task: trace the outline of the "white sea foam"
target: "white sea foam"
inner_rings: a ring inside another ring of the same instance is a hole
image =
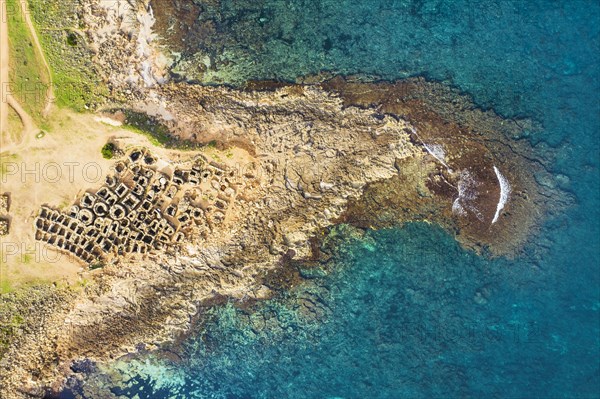
[[[435,158],[450,171],[451,171],[448,165],[446,164],[445,159],[445,153],[444,149],[441,145],[437,144],[427,144],[423,142],[423,145],[427,152]]]
[[[466,212],[460,202],[460,197],[457,197],[453,203],[452,209],[453,213],[457,214],[461,216],[466,216]]]
[[[444,149],[441,145],[437,144],[426,144],[420,137],[417,132],[415,128],[411,127],[409,128],[422,144],[427,152],[440,162],[450,173],[452,170],[445,161],[445,153]]]
[[[453,213],[457,214],[460,216],[466,216],[468,211],[472,213],[481,221],[483,220],[483,216],[480,211],[476,208],[475,203],[479,195],[477,188],[480,184],[472,176],[467,170],[460,171],[460,176],[457,188],[458,190],[458,197],[454,200],[452,208]]]
[[[500,196],[494,217],[491,223],[493,224],[497,221],[501,211],[504,207],[508,200],[511,192],[511,187],[507,179],[501,174],[496,166],[492,166],[499,182],[500,188]]]

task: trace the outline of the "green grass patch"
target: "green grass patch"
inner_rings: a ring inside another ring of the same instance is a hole
[[[0,294],[3,294],[8,293],[13,291],[13,287],[11,283],[6,278],[2,278],[0,281]]]
[[[172,140],[173,142],[173,137],[171,136],[168,128],[146,114],[129,110],[123,110],[126,117],[124,125],[127,129],[147,136],[153,145],[158,146],[167,147]]]
[[[19,159],[18,154],[8,154],[4,155],[0,155],[0,183],[4,181],[7,178],[6,173],[14,174],[21,166],[16,164]]]
[[[15,338],[34,327],[39,327],[50,312],[60,304],[72,297],[71,292],[67,287],[56,286],[48,284],[47,285],[31,284],[33,285],[21,286],[9,292],[3,292],[0,296],[0,358],[1,360],[8,348]]]
[[[141,127],[135,124],[125,123],[122,127],[135,133],[140,134],[148,138],[151,143],[155,146],[162,147],[169,147],[170,137],[160,132],[158,132],[151,126],[143,126]]]
[[[77,2],[49,0],[29,0],[29,7],[42,46],[51,69],[55,96],[57,105],[67,107],[79,112],[96,109],[110,94],[100,78],[101,74],[92,60],[93,54],[87,46],[86,40],[80,29],[85,26],[78,16],[80,6]]]
[[[105,266],[104,262],[100,261],[96,261],[89,265],[89,270],[94,270],[102,268]]]
[[[130,131],[146,136],[154,146],[180,150],[184,151],[189,150],[199,150],[208,147],[216,147],[216,141],[205,144],[179,139],[171,135],[168,127],[162,124],[154,118],[146,114],[126,109],[114,109],[110,112],[122,111],[126,117],[122,127]]]
[[[16,112],[12,107],[8,107],[8,132],[4,133],[11,136],[11,138],[21,134],[23,129],[23,125],[21,120],[19,116]]]
[[[9,69],[10,90],[15,98],[35,121],[41,121],[41,112],[44,107],[49,81],[49,77],[42,61],[41,55],[37,52],[26,24],[18,0],[6,0],[9,43]]]

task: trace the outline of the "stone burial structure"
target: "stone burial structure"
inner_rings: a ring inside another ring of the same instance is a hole
[[[227,210],[235,195],[237,186],[233,181],[234,172],[201,156],[186,165],[172,166],[163,162],[167,167],[158,168],[159,159],[144,149],[134,149],[128,153],[127,157],[114,165],[114,172],[108,175],[103,186],[96,190],[88,190],[71,207],[69,212],[65,213],[47,206],[42,207],[39,215],[35,220],[35,238],[76,257],[89,265],[104,263],[118,256],[130,254],[144,254],[154,250],[163,250],[181,243],[188,237],[202,237],[224,221]]]

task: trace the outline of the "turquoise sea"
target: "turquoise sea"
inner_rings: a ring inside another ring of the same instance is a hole
[[[449,84],[472,96],[479,107],[492,109],[506,117],[530,117],[544,127],[526,138],[536,146],[550,145],[558,155],[551,172],[564,175],[560,187],[573,195],[576,203],[562,214],[549,215],[542,232],[517,259],[485,259],[461,248],[450,235],[435,226],[416,223],[397,230],[367,231],[362,235],[343,225],[331,230],[329,247],[335,261],[321,270],[305,271],[306,283],[246,311],[229,304],[209,309],[204,323],[169,357],[143,353],[109,364],[112,380],[91,375],[88,383],[104,380],[106,390],[126,398],[208,398],[231,399],[262,398],[600,398],[600,162],[600,5],[597,1],[559,0],[504,1],[420,0],[279,0],[245,1],[221,0],[215,12],[222,13],[222,34],[231,35],[237,45],[230,51],[253,62],[239,79],[295,79],[324,70],[344,74],[360,73],[389,80],[418,75]],[[253,45],[259,36],[263,46]]]

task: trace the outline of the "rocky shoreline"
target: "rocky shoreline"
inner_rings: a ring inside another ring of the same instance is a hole
[[[4,355],[0,376],[0,398],[41,397],[59,392],[71,372],[72,362],[85,360],[102,361],[136,351],[141,346],[150,351],[186,332],[199,309],[224,298],[241,303],[263,300],[274,295],[272,278],[284,289],[300,279],[286,270],[291,260],[316,260],[322,230],[343,222],[363,228],[394,227],[413,220],[437,223],[452,233],[462,245],[488,256],[515,256],[548,215],[561,210],[569,201],[547,169],[552,160],[550,150],[531,147],[522,137],[535,126],[529,121],[505,120],[492,112],[476,109],[469,98],[448,87],[416,78],[397,82],[366,83],[350,78],[318,79],[309,85],[251,81],[245,88],[211,87],[168,81],[168,58],[154,42],[151,10],[144,1],[119,13],[94,0],[82,5],[80,19],[87,29],[87,44],[113,96],[103,109],[126,106],[157,119],[179,140],[199,143],[216,142],[218,148],[239,154],[221,162],[239,170],[235,177],[240,187],[230,209],[231,216],[200,240],[191,238],[174,251],[158,251],[141,258],[124,257],[89,275],[91,283],[79,292],[70,292],[60,306],[49,308],[43,324],[33,326],[14,341]],[[510,197],[497,217],[501,187],[496,170],[511,184]]]

